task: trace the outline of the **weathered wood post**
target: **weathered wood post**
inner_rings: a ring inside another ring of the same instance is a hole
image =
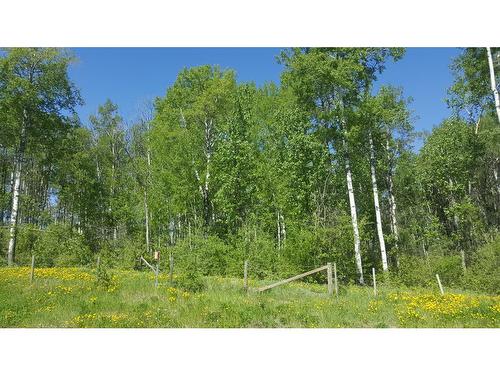
[[[376,274],[375,269],[376,268],[372,267],[372,272],[373,284],[374,292],[374,296],[377,296],[377,292],[376,279]]]
[[[154,254],[154,258],[156,262],[155,277],[155,287],[158,288],[159,282],[158,283],[159,275],[159,271],[160,257],[160,253],[159,251],[155,251]]]
[[[159,262],[160,264],[159,258],[156,265],[155,278],[155,287],[158,288],[159,282],[158,283],[159,275]]]
[[[172,252],[170,252],[169,259],[170,266],[169,267],[169,281],[172,285],[173,279],[174,261],[174,260]]]
[[[336,263],[335,261],[333,267],[334,273],[334,286],[337,299],[338,297],[338,287],[337,272]]]
[[[34,254],[33,256],[32,254],[31,265],[30,280],[30,284],[33,283],[34,277],[35,258]]]
[[[327,271],[328,289],[328,294],[331,295],[333,294],[333,289],[332,270],[332,265],[329,261],[327,264]]]
[[[247,291],[248,291],[248,260],[245,260],[244,263],[244,290]]]
[[[438,274],[436,274],[436,277],[440,291],[441,295],[444,295],[444,292],[443,287],[441,283],[440,278]]]

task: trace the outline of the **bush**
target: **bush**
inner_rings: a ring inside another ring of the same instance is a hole
[[[430,263],[432,268],[432,272],[433,282],[435,279],[435,274],[439,274],[440,279],[444,286],[451,286],[458,287],[463,286],[463,276],[464,276],[462,264],[461,257],[457,255],[447,255],[449,256],[430,257]]]
[[[243,229],[237,235],[230,239],[231,243],[232,251],[231,255],[228,259],[228,274],[238,277],[243,277],[243,269],[245,260],[249,260],[249,277],[254,278],[265,278],[276,273],[280,266],[277,250],[274,241],[262,232],[255,235],[252,230],[250,236],[246,236]]]
[[[35,235],[26,230],[27,233],[20,237],[23,241],[28,236],[27,242],[32,243],[32,248],[24,244],[20,246],[24,251],[24,256],[29,256],[28,251],[31,249],[36,258],[36,264],[39,266],[68,266],[87,265],[92,262],[93,255],[90,249],[85,243],[83,236],[72,230],[68,225],[62,224],[51,224],[47,229]]]
[[[206,285],[205,281],[202,276],[198,272],[192,271],[193,272],[184,273],[178,276],[174,281],[174,287],[187,291],[194,292],[199,292],[206,289]]]
[[[137,268],[139,257],[142,255],[146,257],[151,254],[144,254],[144,244],[138,240],[127,238],[118,240],[115,246],[112,241],[107,241],[102,244],[99,252],[103,258],[107,260],[108,264],[112,267],[124,268],[128,269],[133,268]]]
[[[106,289],[110,287],[112,284],[112,276],[108,271],[107,266],[103,265],[105,264],[100,264],[98,268],[97,267],[96,278],[96,286],[102,288]]]
[[[171,249],[174,255],[175,269],[188,273],[193,272],[198,272],[202,275],[227,275],[227,270],[228,260],[232,255],[229,246],[217,237],[209,236],[205,238],[201,236],[192,236],[190,243],[188,239],[180,240],[176,246]]]
[[[45,232],[39,230],[37,226],[29,224],[19,225],[17,231],[16,242],[16,246],[15,263],[22,265],[26,265],[30,264],[32,254],[36,254],[36,245],[38,241],[42,238]],[[9,231],[5,231],[6,233],[6,244],[5,250],[7,247],[8,239],[8,235]],[[39,263],[37,258],[37,264]]]
[[[391,271],[389,278],[390,282],[396,285],[415,286],[428,287],[433,281],[432,270],[430,264],[423,258],[415,256],[401,255],[399,258],[399,268],[395,271]]]
[[[401,285],[412,287],[416,286],[421,287],[431,287],[436,284],[436,279],[435,275],[439,274],[441,280],[444,285],[458,287],[463,286],[463,271],[460,256],[449,255],[445,256],[431,256],[427,259],[418,256],[402,255],[399,258],[399,268],[388,275],[387,281],[393,284],[394,286]]]
[[[472,289],[485,292],[496,295],[500,294],[500,237],[498,234],[493,241],[478,249],[472,258],[472,265],[467,269],[465,280],[466,286]]]

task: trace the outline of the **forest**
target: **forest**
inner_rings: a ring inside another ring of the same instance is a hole
[[[153,263],[155,251],[160,254],[160,269],[168,269],[169,255],[175,259],[175,269],[186,275],[187,283],[205,277],[242,277],[244,261],[248,260],[252,278],[279,280],[335,261],[343,285],[370,285],[373,267],[381,281],[407,287],[425,287],[436,284],[436,272],[447,287],[500,295],[500,101],[498,92],[500,80],[500,48],[463,48],[457,58],[449,63],[455,79],[446,96],[452,115],[426,133],[415,131],[411,100],[400,86],[373,87],[389,62],[404,59],[405,48],[284,48],[278,58],[283,67],[280,83],[258,86],[252,82],[240,82],[235,71],[214,66],[198,66],[180,71],[174,84],[165,88],[165,95],[144,103],[133,121],[125,121],[112,98],[101,104],[90,118],[79,118],[75,110],[85,100],[67,73],[77,58],[68,48],[11,48],[0,51],[0,242],[2,267],[28,266],[35,255],[37,267],[91,267],[98,259],[109,270],[141,270],[140,256]],[[307,279],[312,283],[323,283],[326,276],[318,274]]]

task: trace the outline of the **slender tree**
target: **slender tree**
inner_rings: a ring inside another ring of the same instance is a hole
[[[488,60],[489,69],[490,75],[490,79],[491,89],[494,97],[496,113],[500,125],[500,99],[498,89],[496,82],[495,75],[493,59],[491,49],[490,47],[486,47]]]
[[[69,64],[73,61],[73,57],[64,50],[52,48],[45,49],[39,48],[18,48],[5,50],[7,55],[0,57],[0,109],[5,112],[14,131],[16,140],[13,173],[11,214],[7,257],[9,265],[13,265],[15,260],[16,232],[19,217],[20,197],[20,191],[24,176],[23,171],[26,153],[30,148],[30,144],[35,144],[46,135],[44,131],[55,127],[67,130],[65,111],[73,112],[75,107],[82,102],[79,93],[68,78],[67,72]]]

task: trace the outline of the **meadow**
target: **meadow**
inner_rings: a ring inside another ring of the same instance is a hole
[[[447,290],[442,297],[438,289],[402,288],[383,283],[378,286],[378,294],[374,296],[372,288],[351,285],[341,286],[337,297],[328,295],[326,285],[300,282],[293,282],[262,293],[255,292],[255,288],[267,284],[270,280],[249,280],[249,292],[244,292],[242,279],[211,276],[203,278],[204,289],[196,292],[181,288],[174,277],[173,285],[169,283],[167,274],[160,274],[160,287],[154,288],[154,275],[150,272],[126,270],[111,270],[105,283],[101,282],[97,270],[82,268],[66,268],[60,267],[35,269],[35,280],[30,284],[30,267],[18,267],[14,268],[0,268],[0,327],[130,327],[173,328],[278,327],[329,328],[442,327],[483,327],[500,328],[500,296],[493,296],[457,290]]]

